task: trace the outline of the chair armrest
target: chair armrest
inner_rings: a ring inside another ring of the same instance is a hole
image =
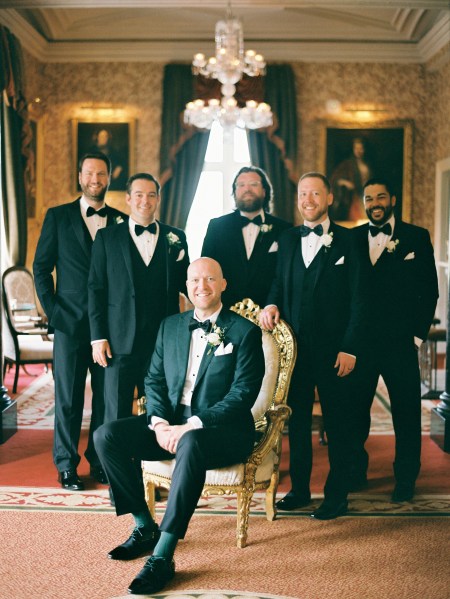
[[[285,423],[288,419],[292,411],[290,407],[284,404],[283,405],[279,405],[266,411],[265,416],[267,423],[267,429],[262,439],[257,444],[253,450],[247,461],[252,463],[258,466],[272,449],[277,446],[279,439],[284,427]]]

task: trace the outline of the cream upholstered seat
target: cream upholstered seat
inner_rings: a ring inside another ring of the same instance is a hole
[[[207,471],[203,495],[226,495],[237,494],[237,547],[246,547],[250,503],[254,492],[258,490],[266,490],[266,516],[269,521],[274,520],[276,515],[275,500],[279,477],[279,467],[281,451],[281,438],[284,425],[290,414],[290,409],[286,404],[291,375],[296,356],[296,348],[295,339],[289,327],[284,321],[280,322],[272,332],[264,331],[262,338],[266,369],[261,389],[252,411],[257,432],[257,440],[254,449],[247,462],[220,469]],[[155,518],[155,486],[170,489],[171,479],[176,460],[155,462],[146,461],[142,463],[146,499],[151,513]],[[235,312],[247,318],[259,326],[258,315],[261,309],[248,298],[230,308]]]
[[[12,392],[16,394],[20,367],[29,364],[43,364],[47,366],[53,363],[53,345],[52,336],[49,336],[45,319],[38,311],[33,277],[30,271],[23,267],[16,266],[8,269],[2,275],[3,308],[2,317],[3,375],[6,371],[6,367],[14,364],[16,368]]]

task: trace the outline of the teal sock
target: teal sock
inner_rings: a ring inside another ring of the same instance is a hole
[[[132,515],[135,521],[136,528],[140,528],[147,532],[151,532],[155,529],[156,525],[148,510],[144,510],[137,513],[133,513]]]
[[[177,536],[173,534],[168,532],[162,531],[160,538],[153,551],[153,555],[157,557],[163,557],[172,560],[178,540]]]

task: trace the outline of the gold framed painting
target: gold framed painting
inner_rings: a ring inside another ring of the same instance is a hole
[[[413,142],[413,122],[408,120],[390,120],[375,123],[353,122],[320,121],[318,133],[319,147],[317,169],[327,175],[332,186],[334,200],[329,212],[332,219],[346,226],[353,226],[367,219],[364,208],[362,197],[363,184],[372,177],[380,177],[388,181],[397,200],[396,213],[404,220],[408,222],[411,218],[412,160]]]
[[[126,183],[128,178],[133,171],[134,165],[135,130],[135,120],[87,120],[73,119],[72,124],[73,155],[75,163],[73,170],[75,174],[73,185],[74,194],[80,192],[78,177],[78,164],[81,157],[87,153],[101,151],[109,157],[112,165],[109,192],[126,192]]]

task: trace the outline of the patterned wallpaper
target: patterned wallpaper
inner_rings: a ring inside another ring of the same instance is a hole
[[[395,64],[315,64],[298,62],[293,65],[297,83],[297,97],[299,124],[298,173],[316,168],[320,146],[318,134],[320,120],[329,118],[326,109],[326,100],[337,99],[344,104],[360,105],[368,103],[380,105],[385,109],[382,118],[388,120],[412,120],[414,125],[412,195],[412,221],[433,230],[434,215],[433,202],[435,178],[435,161],[450,155],[450,61],[429,71],[424,65]],[[40,97],[42,101],[37,111],[42,115],[44,145],[43,160],[43,187],[40,215],[36,222],[30,222],[29,260],[31,264],[42,218],[47,208],[75,198],[72,182],[76,172],[71,136],[71,120],[86,118],[98,113],[99,109],[106,109],[119,117],[136,120],[135,154],[136,158],[135,170],[146,170],[158,175],[163,63],[81,63],[41,64],[25,53],[28,98]],[[110,194],[109,202],[123,209],[123,194]]]

